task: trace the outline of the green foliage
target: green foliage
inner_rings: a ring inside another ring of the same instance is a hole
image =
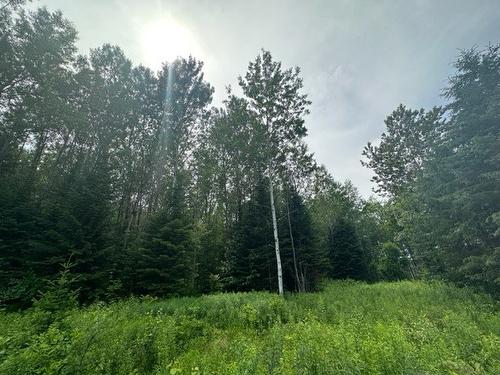
[[[442,119],[444,111],[437,107],[426,113],[423,108],[417,111],[408,109],[401,104],[385,119],[386,132],[382,133],[380,145],[374,146],[369,142],[362,152],[367,159],[361,163],[374,171],[375,175],[372,179],[377,185],[376,192],[395,197],[409,187],[415,180],[422,168],[423,163],[428,160],[434,150],[433,147],[445,122]]]
[[[416,182],[413,195],[408,198],[409,208],[415,218],[406,224],[411,244],[432,273],[437,273],[457,282],[483,288],[494,293],[498,292],[500,276],[498,264],[498,222],[495,218],[500,209],[500,176],[499,172],[500,148],[500,139],[498,135],[498,126],[500,119],[500,108],[498,102],[500,95],[500,46],[491,46],[484,51],[472,50],[462,52],[456,63],[457,72],[451,78],[446,94],[450,102],[448,106],[450,119],[431,159],[426,163],[421,176]]]
[[[73,309],[78,308],[78,292],[74,286],[76,279],[70,272],[72,265],[69,260],[62,265],[63,268],[60,272],[58,278],[49,282],[48,288],[39,295],[34,301],[32,309],[34,312],[35,320],[42,328],[47,327],[55,321],[59,321],[63,318]]]
[[[329,260],[325,251],[320,245],[317,237],[317,233],[314,229],[310,211],[301,195],[292,187],[287,187],[285,202],[281,211],[281,222],[282,228],[280,231],[282,238],[280,241],[282,245],[284,278],[287,290],[304,291],[311,291],[317,288],[321,277],[325,275],[329,264]]]
[[[379,271],[381,275],[382,279],[392,281],[406,279],[404,278],[408,277],[409,260],[401,250],[395,243],[391,242],[387,242],[382,245],[380,257],[378,260]]]
[[[0,285],[0,303],[14,307],[28,307],[34,295],[57,275],[59,265],[72,253],[80,300],[89,301],[126,295],[136,291],[131,284],[134,275],[124,274],[123,270],[133,270],[145,225],[168,209],[177,198],[172,195],[178,184],[185,191],[191,182],[186,160],[195,145],[193,134],[210,101],[213,90],[203,79],[202,63],[193,58],[179,59],[174,63],[165,65],[158,75],[143,67],[134,67],[120,48],[107,44],[92,50],[88,56],[76,56],[76,32],[60,12],[49,12],[45,7],[31,12],[18,7],[16,0],[9,9],[0,11],[1,42],[0,49],[2,72],[0,79]],[[183,255],[195,253],[196,247],[189,248],[194,241],[189,240],[173,257],[189,263],[190,274],[177,277],[190,280],[184,289],[172,291],[184,294],[194,290],[195,258],[184,260]],[[167,241],[194,223],[183,220],[188,215],[182,208],[177,221],[169,219],[160,226],[178,233],[154,235],[149,238]],[[149,268],[154,269],[161,260],[151,256]],[[169,282],[169,292],[181,285]]]
[[[196,258],[197,270],[195,290],[200,293],[207,293],[221,291],[223,287],[220,274],[221,270],[221,265],[224,254],[224,238],[223,223],[219,221],[214,220],[208,224],[200,223],[194,229],[194,246],[199,250]]]
[[[456,70],[443,94],[449,102],[446,106],[446,121],[442,120],[443,111],[435,108],[429,112],[408,110],[401,105],[386,120],[387,132],[383,134],[381,144],[376,147],[368,144],[363,154],[370,160],[362,163],[376,172],[375,180],[379,185],[379,190],[388,194],[391,199],[387,204],[393,207],[396,224],[393,238],[389,240],[397,243],[411,262],[413,272],[434,277],[443,277],[464,285],[472,285],[495,294],[500,290],[500,273],[498,253],[500,185],[499,163],[500,159],[500,139],[498,135],[498,125],[500,121],[500,45],[491,45],[482,51],[474,48],[460,53],[455,63]]]
[[[329,237],[329,254],[331,262],[331,271],[330,275],[332,278],[341,279],[349,278],[357,280],[364,280],[368,279],[367,257],[365,255],[357,234],[355,226],[350,222],[341,218],[334,226]]]
[[[194,295],[216,291],[274,290],[278,275],[273,249],[280,254],[286,290],[314,290],[330,268],[330,277],[370,280],[425,276],[446,277],[459,283],[478,286],[494,293],[499,290],[499,144],[499,46],[490,46],[486,51],[468,50],[459,56],[446,96],[449,100],[446,123],[441,108],[414,111],[400,105],[386,120],[387,129],[379,145],[365,147],[366,165],[374,170],[379,188],[391,197],[387,202],[365,201],[350,182],[337,183],[307,150],[305,118],[309,107],[299,69],[286,69],[267,51],[262,51],[239,79],[244,98],[230,92],[222,108],[209,109],[214,89],[205,79],[202,62],[190,56],[164,64],[158,73],[132,63],[119,47],[106,44],[78,57],[76,31],[60,12],[24,7],[25,0],[2,1],[0,14],[0,306],[11,310],[29,308],[37,294],[43,293],[35,308],[46,311],[72,304],[75,296],[63,284],[54,285],[61,264],[72,254],[72,272],[77,278],[71,288],[83,303],[149,294],[153,296]],[[275,353],[280,344],[279,339],[265,350]],[[269,371],[279,365],[271,360]]]
[[[283,69],[281,62],[273,60],[271,52],[263,50],[255,60],[249,63],[248,69],[245,75],[239,78],[239,84],[248,100],[250,109],[265,133],[263,148],[259,151],[265,154],[266,167],[270,169],[267,173],[277,174],[276,172],[294,164],[303,159],[306,155],[301,155],[305,150],[302,146],[307,132],[304,118],[309,112],[308,108],[311,103],[307,98],[306,94],[302,93],[303,84],[299,68],[291,69]]]
[[[272,250],[272,229],[269,212],[269,196],[266,181],[262,179],[256,187],[251,199],[243,205],[241,218],[234,228],[234,246],[225,254],[225,267],[223,277],[225,288],[232,291],[241,290],[245,291],[256,290],[275,290],[276,282],[276,271],[274,254]]]
[[[97,304],[80,310],[74,310],[65,317],[62,324],[57,323],[40,332],[31,319],[35,312],[15,313],[0,313],[0,373],[5,374],[74,374],[298,374],[335,374],[339,373],[378,374],[494,374],[500,371],[500,317],[496,304],[491,298],[441,283],[405,282],[370,284],[343,281],[325,284],[323,292],[297,294],[283,299],[265,292],[223,294],[199,297],[158,300],[150,298],[125,300],[108,305]]]
[[[185,295],[194,293],[196,265],[196,245],[193,225],[184,209],[178,206],[184,198],[177,196],[175,205],[166,209],[153,218],[145,232],[144,245],[138,251],[138,258],[136,270],[137,279],[136,291],[141,294],[148,294],[154,296]]]

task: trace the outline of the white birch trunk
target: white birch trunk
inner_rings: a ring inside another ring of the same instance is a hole
[[[272,179],[272,174],[270,169],[269,172],[269,183],[270,197],[272,216],[275,247],[276,258],[277,264],[278,288],[280,297],[284,295],[283,287],[283,282],[281,261],[279,245],[278,229],[277,224],[276,214],[274,200],[273,184]]]

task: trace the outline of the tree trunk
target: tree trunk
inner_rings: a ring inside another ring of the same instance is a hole
[[[273,185],[272,178],[272,174],[270,169],[269,172],[269,188],[271,207],[272,214],[273,228],[275,247],[277,265],[278,287],[280,297],[284,295],[283,286],[282,270],[279,244],[278,230],[277,223],[274,199]]]
[[[290,211],[289,204],[289,198],[287,195],[287,201],[286,199],[287,207],[287,215],[289,232],[291,243],[293,259],[295,276],[296,279],[297,291],[302,292],[303,290],[299,276],[298,271],[296,256],[296,253],[294,243],[293,233],[291,223]]]

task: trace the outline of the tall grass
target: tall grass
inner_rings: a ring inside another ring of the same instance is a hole
[[[135,298],[106,305],[98,304],[72,312],[55,321],[48,327],[39,324],[38,312],[0,313],[0,374],[500,374],[500,315],[495,302],[488,297],[441,283],[407,282],[368,284],[353,282],[329,282],[321,293],[290,295],[284,300],[275,295],[261,292],[225,294],[164,300]]]

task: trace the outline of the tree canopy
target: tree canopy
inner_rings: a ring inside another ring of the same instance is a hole
[[[164,64],[158,72],[132,62],[118,46],[106,44],[79,56],[76,46],[77,32],[60,12],[25,9],[20,1],[0,3],[0,26],[0,305],[12,308],[27,308],[39,294],[58,296],[56,280],[64,273],[64,292],[81,303],[138,295],[168,296],[239,290],[306,291],[317,289],[322,278],[350,278],[371,281],[412,277],[440,277],[492,291],[499,289],[500,181],[500,46],[462,51],[445,93],[446,106],[415,110],[400,105],[387,117],[379,145],[368,143],[363,152],[363,164],[374,171],[377,190],[385,199],[363,199],[351,181],[340,182],[316,162],[306,143],[306,120],[311,102],[304,93],[300,68],[286,68],[268,51],[262,50],[238,79],[243,93],[237,96],[230,89],[221,108],[211,106],[214,90],[203,74],[203,62],[189,55]]]

